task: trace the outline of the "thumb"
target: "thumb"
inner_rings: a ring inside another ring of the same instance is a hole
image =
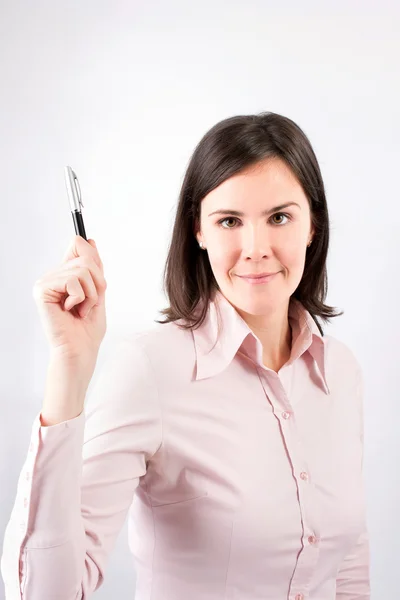
[[[99,255],[97,247],[95,241],[92,239],[88,239],[87,242],[96,250],[97,260],[98,263],[102,271],[104,271],[104,267],[101,259]]]

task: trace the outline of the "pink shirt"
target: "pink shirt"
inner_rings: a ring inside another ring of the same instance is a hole
[[[129,336],[102,369],[84,410],[76,419],[42,429],[39,414],[33,424],[30,448],[20,476],[15,503],[6,531],[1,566],[8,600],[86,600],[101,584],[114,543],[129,510],[129,545],[134,556],[137,581],[135,600],[369,600],[369,545],[364,498],[363,465],[363,381],[360,367],[350,348],[330,335],[321,336],[311,316],[297,300],[291,300],[289,315],[293,338],[291,359],[277,373],[263,366],[261,343],[222,294],[217,294],[204,323],[198,331],[181,331],[176,324],[158,325],[150,331]],[[217,345],[216,303],[220,304],[223,328]]]

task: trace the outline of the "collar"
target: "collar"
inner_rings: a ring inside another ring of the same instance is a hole
[[[196,358],[196,380],[208,378],[220,373],[229,365],[238,351],[242,352],[256,364],[262,367],[262,346],[260,341],[234,307],[218,289],[209,304],[205,320],[200,327],[192,331],[194,339]],[[314,359],[322,386],[326,394],[330,394],[326,379],[325,348],[325,340],[311,315],[298,300],[292,297],[289,304],[288,318],[292,329],[292,350],[288,364],[291,364],[307,350]]]

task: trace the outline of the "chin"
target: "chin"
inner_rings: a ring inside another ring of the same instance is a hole
[[[239,300],[237,304],[238,308],[247,313],[258,316],[262,316],[276,309],[279,304],[276,300],[270,301],[267,299],[263,301],[260,299],[256,300]]]
[[[254,294],[245,294],[243,291],[237,292],[238,291],[224,294],[231,304],[242,311],[249,314],[262,316],[276,309],[283,301],[275,294],[271,295],[270,293],[263,291],[265,292]]]

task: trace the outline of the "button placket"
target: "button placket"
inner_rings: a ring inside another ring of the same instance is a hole
[[[311,535],[309,536],[308,537],[308,541],[310,545],[312,545],[316,544],[317,540],[316,536],[312,535]]]
[[[299,506],[303,522],[303,548],[300,553],[291,586],[291,600],[305,600],[305,594],[299,591],[311,579],[318,556],[318,545],[316,536],[312,535],[313,529],[317,526],[314,513],[312,517],[312,525],[309,521],[308,514],[312,509],[312,502],[310,505],[310,495],[314,492],[309,485],[301,485],[309,482],[309,476],[305,450],[301,441],[293,408],[285,389],[278,377],[266,377],[260,374],[260,379],[265,392],[273,406],[274,412],[281,424],[281,431],[293,469],[296,474]]]
[[[304,538],[308,541],[308,551],[305,546],[301,552],[295,575],[295,579],[292,583],[294,592],[297,586],[304,582],[304,578],[311,577],[312,569],[315,563],[316,557],[312,551],[312,548],[318,549],[318,540],[316,536],[311,534]],[[295,469],[299,475],[300,479],[305,483],[309,483],[309,473],[303,468],[306,467],[305,457],[302,452],[303,448],[299,444],[299,453],[291,454],[291,459],[294,463]],[[300,509],[303,517],[307,514],[308,496],[311,492],[309,487],[306,488],[299,484],[298,489]],[[290,421],[294,418],[294,412],[290,409],[281,411],[282,422],[286,420],[287,424],[282,427],[288,427],[296,437],[297,434],[297,428],[295,423]],[[305,600],[305,594],[298,592],[292,596],[293,600]],[[290,406],[289,398],[284,393],[284,399],[286,406]],[[290,452],[290,445],[288,444],[289,454]],[[313,555],[308,555],[310,551]]]

